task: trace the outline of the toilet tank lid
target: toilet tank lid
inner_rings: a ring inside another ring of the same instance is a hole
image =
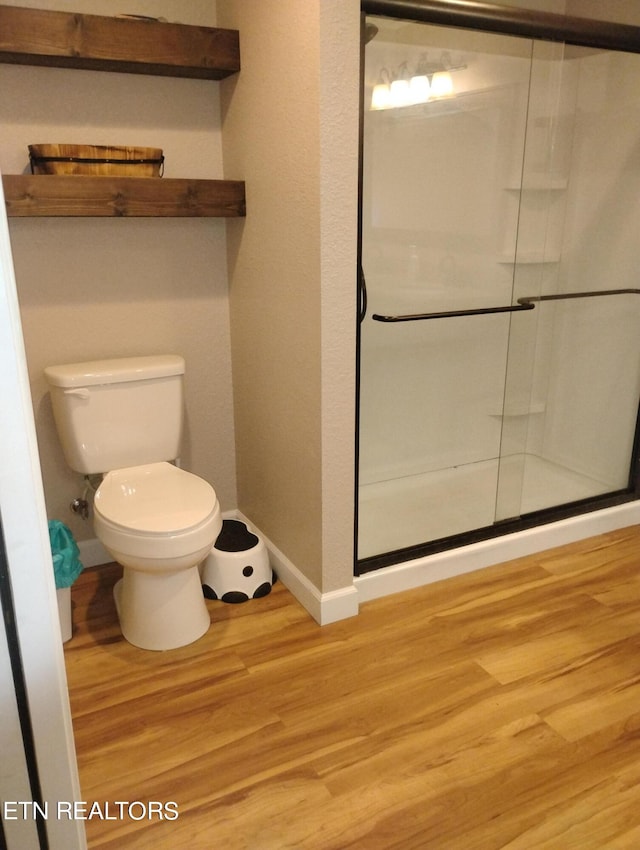
[[[89,361],[46,367],[44,371],[48,383],[53,386],[68,388],[146,380],[161,377],[166,377],[184,374],[185,368],[184,359],[178,355],[157,355]]]

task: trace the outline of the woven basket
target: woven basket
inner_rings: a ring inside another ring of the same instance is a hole
[[[28,145],[32,174],[98,175],[111,176],[157,177],[162,176],[164,161],[162,149],[141,147],[115,146],[98,146],[63,144]]]

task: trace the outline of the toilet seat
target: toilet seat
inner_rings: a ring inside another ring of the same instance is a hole
[[[94,511],[113,529],[141,537],[173,536],[196,530],[201,524],[208,524],[213,514],[220,512],[215,491],[206,481],[167,462],[161,462],[116,470],[107,473],[94,496]]]
[[[197,565],[211,549],[222,527],[221,511],[215,490],[202,479],[167,462],[115,470],[108,473],[96,492],[94,499],[94,529],[99,540],[118,562],[125,566],[132,565],[131,558],[142,568],[144,564],[155,569],[178,568],[192,558]]]

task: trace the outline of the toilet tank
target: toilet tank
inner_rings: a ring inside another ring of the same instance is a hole
[[[95,361],[46,367],[45,376],[49,385],[55,422],[66,462],[74,470],[85,474],[102,473],[116,469],[174,459],[179,456],[182,432],[184,359],[177,355],[159,355]]]

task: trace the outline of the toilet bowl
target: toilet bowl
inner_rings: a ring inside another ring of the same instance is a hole
[[[214,490],[206,481],[165,461],[111,471],[106,475],[94,496],[94,531],[104,547],[123,568],[123,578],[117,583],[114,594],[123,635],[130,643],[143,649],[158,650],[173,649],[195,641],[209,629],[210,618],[202,592],[198,566],[211,550],[222,527],[221,510]]]

